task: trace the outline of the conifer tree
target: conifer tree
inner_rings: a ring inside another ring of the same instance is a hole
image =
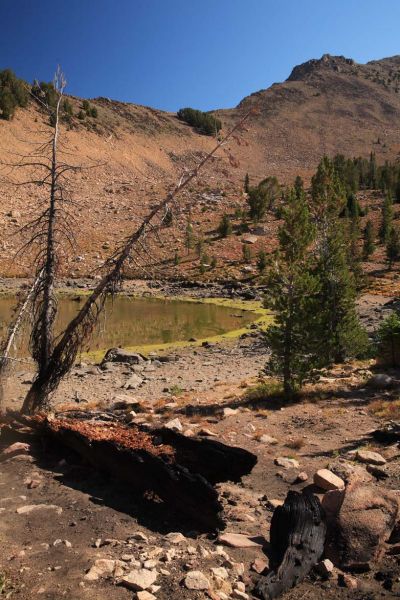
[[[247,264],[251,263],[252,257],[252,255],[251,250],[249,245],[244,243],[243,245],[242,243],[242,251],[243,261]]]
[[[321,345],[318,354],[323,365],[344,361],[346,357],[358,355],[366,349],[368,341],[367,335],[361,326],[356,313],[356,284],[354,274],[349,266],[349,255],[342,223],[339,217],[346,204],[345,193],[332,161],[324,156],[318,167],[316,175],[312,179],[312,206],[317,225],[317,242],[316,251],[317,257],[315,272],[320,284],[319,305],[319,320]],[[352,227],[356,229],[354,222]]]
[[[218,231],[219,235],[223,238],[225,238],[232,234],[232,224],[230,219],[228,215],[224,214],[222,217],[218,227]]]
[[[316,299],[318,288],[318,281],[311,271],[311,257],[310,248],[314,235],[314,230],[304,196],[299,197],[293,188],[289,192],[282,214],[284,222],[279,231],[279,250],[271,266],[267,276],[268,294],[265,298],[264,305],[273,311],[275,320],[266,333],[266,339],[271,351],[269,366],[270,372],[282,378],[286,397],[292,397],[305,380],[312,374],[318,363],[318,359],[313,352],[316,308]]]
[[[363,251],[363,258],[368,259],[373,253],[375,249],[375,245],[374,238],[375,238],[373,225],[371,221],[372,220],[368,220],[366,226],[364,230]]]
[[[327,365],[336,362],[341,362],[347,357],[354,357],[364,352],[368,344],[367,335],[360,323],[356,311],[356,288],[354,275],[351,271],[347,261],[345,240],[339,220],[332,217],[326,228],[324,238],[319,241],[318,258],[315,273],[320,283],[319,308],[321,335],[321,344],[319,352],[322,363]]]
[[[380,228],[379,235],[381,242],[386,244],[388,243],[392,227],[393,217],[393,205],[391,195],[387,194],[384,201],[382,208],[382,219]]]
[[[400,238],[398,229],[396,227],[392,227],[389,236],[386,247],[386,254],[389,265],[389,269],[392,269],[393,263],[398,261],[400,258]]]
[[[260,273],[263,273],[267,265],[267,256],[265,251],[264,250],[260,250],[257,256],[257,267]]]

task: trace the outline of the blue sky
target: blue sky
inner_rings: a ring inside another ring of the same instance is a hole
[[[362,62],[400,53],[400,0],[231,0],[0,0],[0,68],[10,67],[21,77],[30,81],[34,79],[51,80],[57,63],[61,65],[69,81],[67,92],[84,97],[104,96],[173,111],[185,106],[190,106],[204,110],[234,106],[246,95],[287,78],[293,66],[326,53],[341,54]]]

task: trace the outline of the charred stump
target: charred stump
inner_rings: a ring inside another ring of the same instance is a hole
[[[256,595],[265,600],[276,598],[302,581],[321,557],[323,553],[326,534],[326,527],[323,510],[317,497],[312,494],[289,491],[284,504],[275,510],[271,521],[270,538],[271,549],[270,566],[272,571],[258,581],[255,591]]]

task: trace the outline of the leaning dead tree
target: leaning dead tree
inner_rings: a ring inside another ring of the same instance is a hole
[[[1,181],[9,186],[18,187],[32,186],[39,191],[38,209],[34,210],[34,215],[20,231],[28,238],[26,242],[18,252],[17,256],[29,250],[33,254],[35,274],[33,283],[17,309],[7,337],[0,350],[0,374],[7,366],[16,337],[28,313],[31,323],[30,350],[38,369],[37,378],[41,379],[47,370],[54,345],[54,326],[57,313],[57,302],[55,294],[55,282],[59,264],[60,253],[66,242],[74,248],[74,219],[69,208],[73,203],[68,191],[67,174],[72,171],[79,171],[82,167],[67,163],[64,158],[66,151],[61,147],[60,134],[61,105],[66,81],[59,67],[53,80],[51,102],[45,92],[36,84],[34,99],[49,118],[50,128],[42,132],[43,138],[38,141],[31,141],[34,150],[26,154],[12,153],[18,157],[14,162],[0,162]]]
[[[157,236],[162,228],[166,226],[166,216],[177,201],[179,195],[198,174],[205,165],[212,159],[219,149],[225,146],[229,139],[242,129],[253,110],[246,113],[215,146],[209,153],[205,155],[193,169],[182,176],[177,184],[151,211],[111,257],[104,263],[104,270],[105,274],[73,320],[69,323],[65,330],[59,337],[53,347],[52,343],[47,344],[47,337],[37,336],[39,350],[44,353],[34,353],[40,361],[38,373],[23,403],[22,412],[26,414],[31,414],[46,407],[51,393],[55,391],[64,376],[70,371],[74,364],[78,353],[82,346],[89,338],[103,309],[107,297],[114,294],[119,288],[123,275],[123,269],[129,261],[135,261],[140,255],[147,254],[146,243],[150,237]],[[40,321],[41,327],[46,327],[48,318],[51,322],[52,312],[48,312],[42,311]],[[47,287],[52,280],[50,275],[46,282]],[[47,306],[52,307],[51,301]]]

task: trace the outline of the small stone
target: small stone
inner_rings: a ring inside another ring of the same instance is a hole
[[[328,559],[323,560],[317,564],[315,568],[319,575],[326,579],[330,577],[331,577],[332,574],[334,570],[334,566],[332,562]]]
[[[267,561],[260,558],[256,558],[252,564],[251,566],[252,570],[259,574],[262,574],[269,567],[269,563]]]
[[[30,446],[28,443],[20,442],[15,442],[9,446],[4,449],[1,453],[1,460],[15,456],[24,454],[28,454],[30,450]]]
[[[158,561],[153,559],[148,559],[150,560],[145,560],[143,563],[143,567],[150,570],[156,568]]]
[[[28,505],[17,508],[16,512],[19,514],[29,514],[42,510],[54,510],[57,514],[61,514],[62,512],[62,508],[58,506],[50,504],[49,505],[45,504],[39,504],[35,505]]]
[[[306,482],[308,479],[308,475],[305,471],[301,472],[297,475],[297,481],[300,482]]]
[[[283,500],[275,499],[268,499],[267,503],[267,507],[268,509],[273,511],[278,507],[283,505],[284,503],[284,501]]]
[[[356,590],[359,588],[357,579],[345,573],[340,573],[338,579],[338,583],[343,586],[349,589]]]
[[[229,576],[227,571],[225,567],[213,567],[215,568],[211,568],[211,571],[214,576],[223,579],[223,580],[228,579]]]
[[[361,463],[371,464],[379,466],[386,464],[387,460],[378,453],[372,451],[364,450],[360,450],[356,452],[356,457]]]
[[[237,409],[233,409],[229,407],[223,409],[223,416],[226,417],[232,416],[238,414],[239,410]]]
[[[181,533],[177,532],[171,532],[164,536],[164,539],[168,542],[172,544],[178,544],[185,541],[186,540],[185,536]]]
[[[143,533],[139,531],[133,534],[128,538],[129,540],[131,539],[146,542],[144,543],[148,543],[148,537]]]
[[[110,576],[113,574],[115,567],[115,561],[110,559],[98,559],[86,574],[84,579],[88,581],[97,581],[101,577]]]
[[[151,593],[145,590],[141,590],[143,591],[138,591],[136,595],[137,600],[156,600],[156,596],[155,596]]]
[[[299,468],[300,465],[298,461],[292,458],[282,457],[279,457],[275,458],[274,463],[278,466],[282,467],[286,469],[290,469],[295,468],[295,469]]]
[[[232,593],[232,598],[239,600],[248,600],[249,598],[248,594],[238,589],[234,589]]]
[[[177,431],[182,432],[183,428],[181,421],[177,418],[174,419],[169,421],[163,426],[166,428]]]
[[[140,591],[145,590],[151,586],[156,581],[158,574],[156,571],[143,568],[141,569],[136,569],[123,576],[121,580],[121,584],[130,589],[136,591]]]
[[[263,434],[258,438],[261,443],[269,444],[274,445],[278,444],[278,440],[275,438],[267,434]]]
[[[327,469],[321,469],[314,474],[314,484],[318,487],[326,491],[338,489],[343,489],[345,485],[343,480],[339,477]]]
[[[200,436],[207,437],[218,437],[218,434],[214,432],[207,428],[201,428],[198,433]]]
[[[207,577],[200,571],[189,571],[184,579],[184,583],[187,589],[196,590],[205,590],[210,587],[210,583]]]
[[[218,541],[228,546],[233,547],[239,548],[260,547],[264,546],[264,540],[259,538],[252,538],[246,535],[238,533],[223,533],[218,536]]]

